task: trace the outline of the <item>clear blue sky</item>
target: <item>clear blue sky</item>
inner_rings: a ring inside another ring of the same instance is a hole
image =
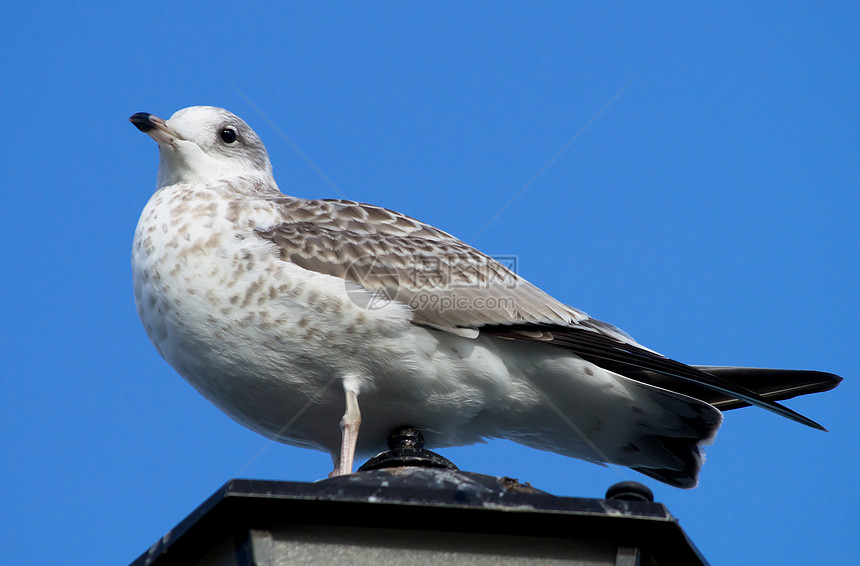
[[[826,435],[753,408],[728,413],[695,491],[676,490],[624,469],[605,468],[500,442],[442,452],[465,470],[519,478],[554,494],[601,497],[608,485],[628,477],[649,484],[713,564],[828,564],[857,556],[856,507],[860,500],[856,406],[860,259],[858,11],[857,3],[782,4],[768,8],[749,3],[680,5],[539,3],[537,7],[499,3],[389,3],[360,7],[349,3],[257,4],[248,8],[234,2],[200,5],[4,6],[2,24],[3,221],[0,225],[0,371],[2,375],[0,465],[3,562],[13,564],[121,564],[131,561],[241,469],[241,477],[308,481],[324,477],[331,467],[327,454],[274,445],[245,468],[267,441],[231,421],[197,394],[159,357],[144,333],[133,306],[129,254],[134,225],[156,182],[157,146],[126,121],[139,110],[165,117],[188,105],[222,105],[247,119],[267,144],[282,191],[304,197],[338,197],[229,83],[234,85],[351,199],[383,205],[430,222],[493,254],[518,255],[520,273],[563,301],[622,327],[650,347],[689,363],[820,369],[847,377],[834,392],[787,402],[832,430]],[[631,79],[632,84],[479,239],[472,236]]]

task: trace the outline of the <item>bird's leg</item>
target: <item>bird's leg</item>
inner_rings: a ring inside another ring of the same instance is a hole
[[[335,468],[330,477],[345,475],[352,473],[353,463],[361,418],[358,402],[358,397],[356,392],[345,383],[346,409],[340,424],[342,431],[342,440],[340,454],[335,463]]]

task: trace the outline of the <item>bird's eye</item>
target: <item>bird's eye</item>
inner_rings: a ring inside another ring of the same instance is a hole
[[[232,128],[223,128],[220,132],[220,137],[225,144],[230,144],[234,143],[237,139],[237,135],[236,131]]]

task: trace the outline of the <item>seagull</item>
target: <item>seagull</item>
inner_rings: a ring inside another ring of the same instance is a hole
[[[240,424],[279,442],[330,452],[334,465],[332,476],[352,473],[354,458],[384,450],[387,434],[400,425],[420,428],[429,447],[461,446],[498,438],[596,463],[624,466],[671,485],[687,489],[697,485],[705,445],[712,441],[727,409],[753,405],[822,431],[824,427],[775,401],[834,388],[842,378],[824,372],[685,365],[641,345],[623,331],[560,302],[493,259],[442,230],[386,208],[345,200],[310,200],[284,195],[276,184],[268,154],[259,136],[241,119],[223,108],[196,106],[179,110],[168,121],[147,113],[135,113],[129,121],[157,142],[160,156],[156,191],[144,208],[135,232],[132,253],[134,299],[142,324],[159,354],[202,395]]]

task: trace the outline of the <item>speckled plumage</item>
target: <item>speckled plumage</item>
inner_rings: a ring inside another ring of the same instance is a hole
[[[794,417],[790,410],[738,389],[700,370],[671,361],[643,347],[621,331],[557,301],[490,258],[444,232],[399,213],[349,201],[299,199],[283,195],[275,184],[265,147],[244,121],[222,109],[195,106],[178,112],[166,122],[148,114],[136,114],[131,121],[160,144],[158,189],[143,211],[134,238],[132,261],[135,299],[142,323],[159,353],[204,396],[241,424],[282,442],[331,452],[339,474],[351,471],[353,451],[364,455],[383,449],[387,434],[398,425],[421,427],[429,446],[464,445],[494,436],[592,461],[626,465],[683,488],[695,485],[702,457],[698,446],[712,438],[721,422],[721,412],[705,402],[619,374],[622,365],[704,384],[712,389]],[[609,370],[598,361],[604,356],[618,362]],[[623,355],[639,360],[631,365]]]

